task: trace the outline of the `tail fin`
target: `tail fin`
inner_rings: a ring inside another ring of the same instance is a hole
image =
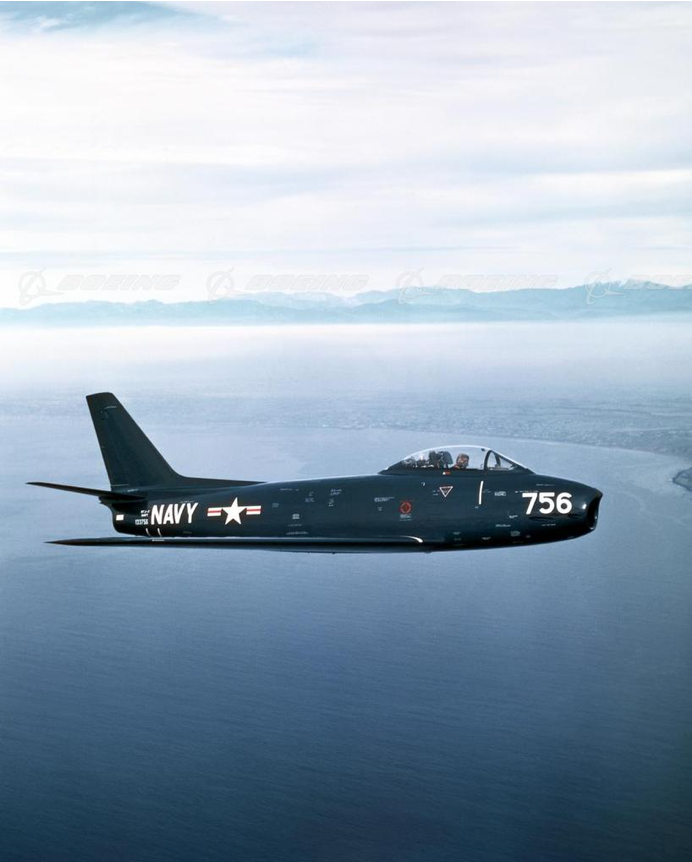
[[[178,485],[179,476],[169,465],[114,395],[110,393],[99,393],[87,396],[87,401],[110,482],[113,490],[154,485]]]
[[[183,476],[174,471],[115,396],[111,393],[97,393],[86,397],[113,492],[152,486],[180,489],[184,488],[245,485],[258,484],[253,481],[191,478]]]

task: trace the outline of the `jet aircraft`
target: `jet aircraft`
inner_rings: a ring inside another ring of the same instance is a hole
[[[27,483],[96,497],[111,511],[113,527],[125,537],[58,539],[54,544],[82,546],[129,546],[154,548],[207,547],[334,553],[403,552],[431,552],[539,544],[580,537],[596,529],[602,492],[585,484],[537,473],[491,449],[473,445],[437,446],[408,456],[373,475],[275,481],[194,478],[175,473],[114,395],[100,392],[86,398],[110,482],[110,491],[45,482]]]

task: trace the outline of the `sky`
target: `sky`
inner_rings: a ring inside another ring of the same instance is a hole
[[[260,289],[386,290],[412,284],[437,284],[486,290],[519,287],[565,287],[586,282],[643,278],[680,287],[692,278],[692,3],[42,3],[0,3],[0,306],[70,300],[200,300]]]

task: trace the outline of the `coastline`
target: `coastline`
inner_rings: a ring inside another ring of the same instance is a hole
[[[679,471],[672,479],[673,483],[692,493],[692,467]]]

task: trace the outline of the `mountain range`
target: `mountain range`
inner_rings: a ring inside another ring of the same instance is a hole
[[[417,287],[403,290],[369,291],[355,294],[270,292],[239,293],[220,299],[180,302],[164,302],[150,299],[132,302],[105,301],[51,302],[20,309],[0,308],[0,326],[124,326],[153,325],[176,326],[351,323],[423,323],[544,320],[572,320],[627,316],[692,314],[692,285],[673,288],[650,282],[629,281],[592,284],[562,289],[523,289],[489,292],[433,287]]]

